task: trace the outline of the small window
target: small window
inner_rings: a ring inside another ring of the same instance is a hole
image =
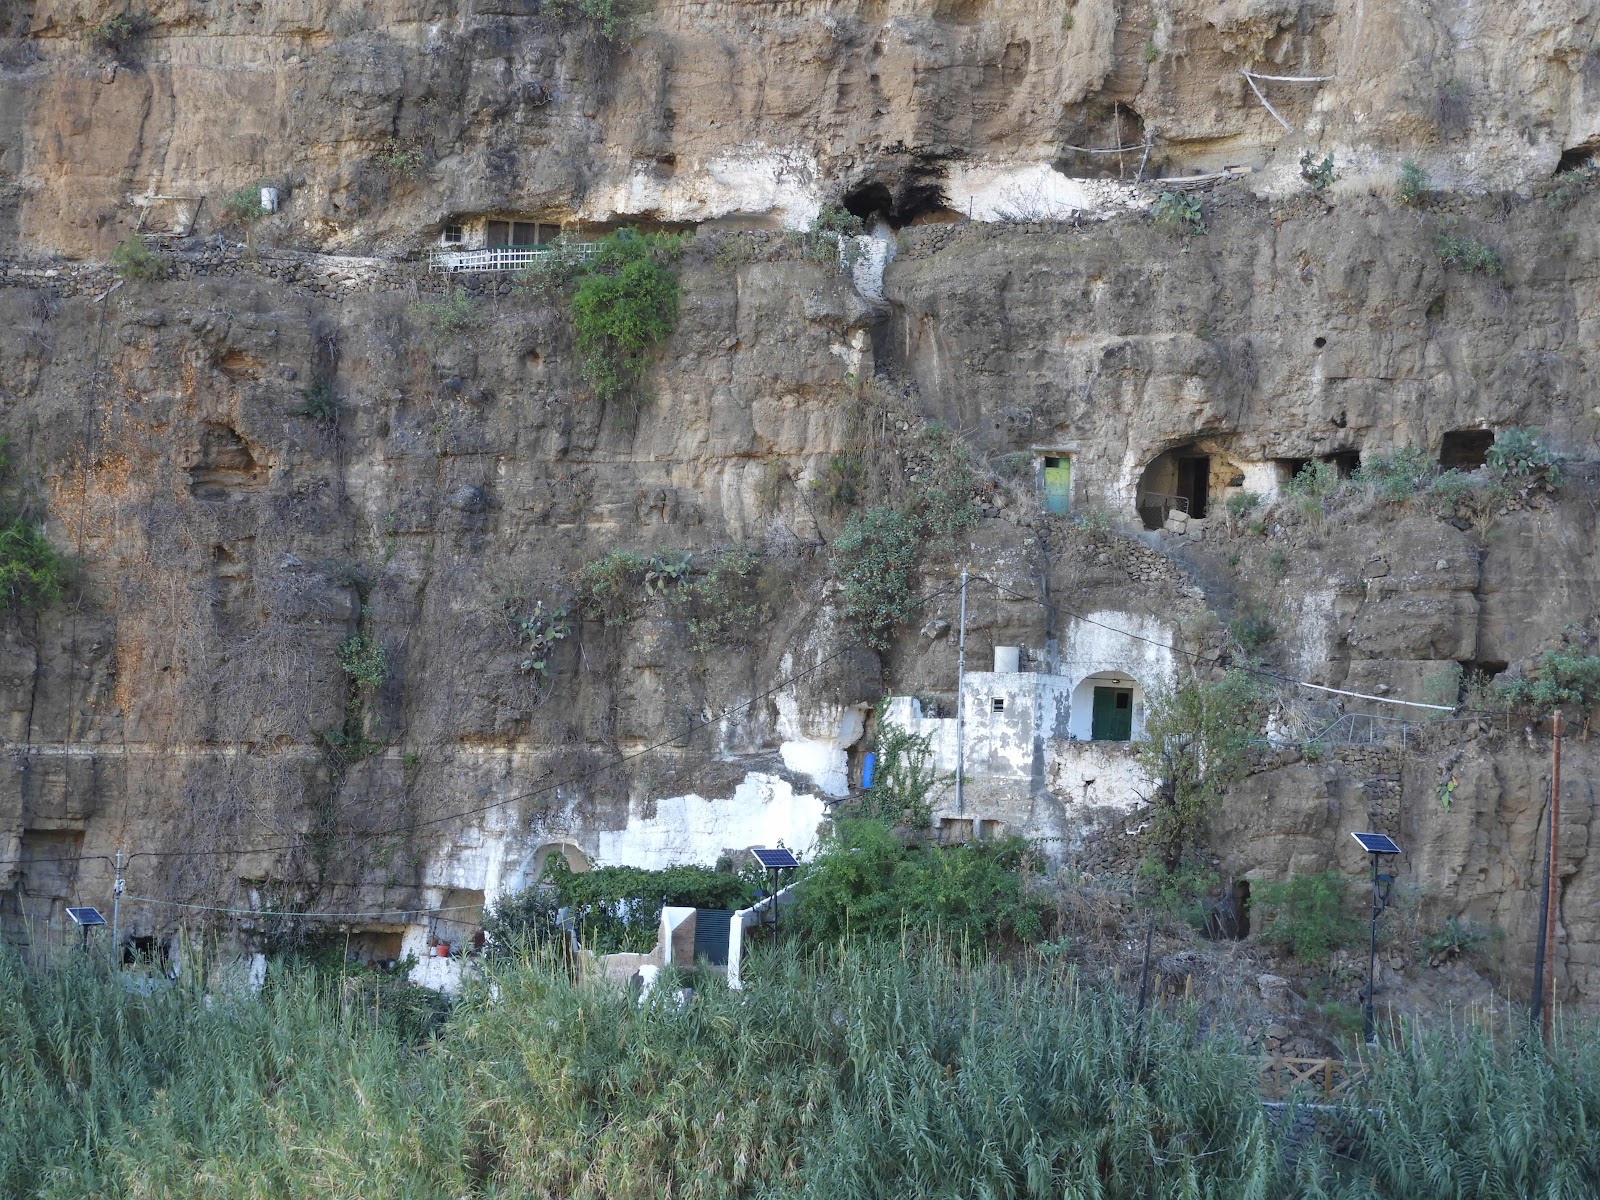
[[[1486,465],[1488,452],[1496,437],[1492,430],[1456,430],[1447,432],[1443,435],[1439,461],[1442,470],[1474,470]]]
[[[991,713],[1000,714],[1005,712],[1005,702],[1004,698],[996,697],[991,700]]]
[[[1123,691],[1116,692],[1115,705],[1116,709],[1123,710],[1131,708],[1131,692]]]
[[[1002,836],[1004,827],[1003,822],[996,820],[979,820],[978,825],[978,835],[981,840],[993,840]]]
[[[448,224],[443,227],[442,242],[448,245],[458,245],[464,242],[464,229],[462,225],[458,224]]]

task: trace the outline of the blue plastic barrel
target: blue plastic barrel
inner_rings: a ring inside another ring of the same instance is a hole
[[[876,758],[876,753],[870,752],[863,756],[862,764],[861,785],[863,789],[871,789],[875,772]]]

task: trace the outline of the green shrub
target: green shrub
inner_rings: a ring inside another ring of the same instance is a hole
[[[1234,640],[1247,652],[1254,652],[1274,640],[1277,635],[1276,627],[1264,609],[1253,609],[1248,612],[1232,619],[1229,623],[1229,631]]]
[[[690,617],[687,624],[691,645],[698,651],[705,652],[719,645],[748,644],[770,615],[759,594],[761,558],[757,551],[733,546],[714,555],[705,571],[689,585]]]
[[[866,474],[864,463],[859,455],[852,453],[831,456],[826,467],[810,484],[811,489],[830,509],[842,509],[850,507],[862,497]]]
[[[147,27],[146,17],[124,12],[110,15],[88,29],[89,37],[97,50],[106,53],[118,53],[127,48],[128,44],[142,34]]]
[[[912,588],[920,557],[921,531],[916,521],[893,509],[879,506],[852,514],[833,544],[832,573],[841,582],[844,615],[862,630],[869,645],[881,650],[888,649],[899,626],[917,612],[918,604]]]
[[[631,619],[643,592],[644,573],[650,560],[634,551],[616,550],[584,565],[579,571],[575,580],[578,596],[578,606],[584,616],[611,624]]]
[[[1197,932],[1205,932],[1209,922],[1208,901],[1221,885],[1221,879],[1215,869],[1206,864],[1185,859],[1177,866],[1170,869],[1160,860],[1148,857],[1140,861],[1135,875],[1139,886],[1138,899],[1142,904],[1166,916],[1183,920]]]
[[[1263,914],[1259,937],[1261,941],[1293,956],[1308,965],[1323,965],[1334,951],[1352,944],[1359,939],[1363,926],[1361,918],[1347,906],[1347,878],[1336,870],[1321,873],[1297,875],[1284,882],[1267,881],[1256,884],[1252,892],[1252,907]]]
[[[1334,157],[1331,152],[1318,161],[1313,152],[1308,150],[1302,156],[1299,164],[1302,177],[1317,192],[1324,191],[1341,177],[1335,172]]]
[[[1478,485],[1471,475],[1458,469],[1452,469],[1439,474],[1428,484],[1428,492],[1441,508],[1447,512],[1455,510],[1472,497],[1478,491]]]
[[[904,508],[929,536],[950,537],[977,524],[981,511],[973,496],[977,481],[971,451],[949,426],[940,421],[930,421],[925,426],[912,453],[920,461],[916,475],[908,484]]]
[[[1438,931],[1424,938],[1422,942],[1423,953],[1432,961],[1453,960],[1464,956],[1495,939],[1499,932],[1467,919],[1459,919],[1453,916],[1448,918]]]
[[[602,36],[611,41],[625,40],[633,35],[638,14],[649,10],[648,0],[542,0],[542,9],[564,19],[579,17],[593,22]]]
[[[1490,686],[1490,695],[1498,702],[1517,709],[1543,714],[1562,708],[1569,717],[1586,717],[1600,701],[1600,657],[1580,654],[1568,648],[1547,651],[1519,677],[1497,680]]]
[[[1553,488],[1559,486],[1562,478],[1562,460],[1547,449],[1538,439],[1538,430],[1512,427],[1500,431],[1487,452],[1486,464],[1492,474],[1501,481]]]
[[[878,821],[891,826],[902,825],[913,830],[925,830],[931,825],[933,804],[953,781],[954,777],[941,774],[934,760],[931,735],[916,735],[889,721],[884,706],[880,705],[875,743],[876,767],[872,787],[860,795],[852,805],[854,817]]]
[[[52,545],[42,530],[34,523],[19,515],[8,518],[0,513],[0,611],[44,608],[58,601],[65,592],[69,577],[67,561]]]
[[[1401,165],[1395,193],[1398,202],[1407,206],[1416,206],[1426,197],[1429,184],[1428,177],[1416,163],[1404,160]]]
[[[1157,784],[1150,820],[1150,838],[1161,863],[1170,871],[1176,869],[1198,837],[1210,806],[1223,798],[1229,787],[1243,775],[1256,748],[1262,744],[1261,728],[1264,721],[1264,699],[1252,678],[1242,673],[1230,672],[1222,680],[1188,682],[1171,691],[1152,693],[1147,700],[1146,738],[1137,744],[1140,766]]]
[[[388,661],[387,652],[382,642],[364,631],[357,631],[345,639],[338,648],[337,657],[342,671],[361,688],[370,691],[378,689],[388,677]]]
[[[1251,512],[1259,505],[1261,498],[1258,493],[1250,491],[1237,491],[1229,494],[1226,500],[1226,510],[1231,516],[1241,517]]]
[[[1562,173],[1545,198],[1550,207],[1559,210],[1569,207],[1586,193],[1600,177],[1600,168],[1593,165],[1587,165],[1582,168]]]
[[[677,235],[645,234],[625,228],[602,241],[569,299],[569,310],[577,334],[576,347],[583,358],[582,373],[602,401],[633,391],[647,368],[653,351],[675,328],[680,291],[676,266],[685,239]]]
[[[444,295],[435,299],[419,301],[412,305],[412,312],[419,317],[428,321],[441,333],[459,334],[480,328],[485,322],[485,316],[476,300],[463,288],[455,287]]]
[[[856,248],[849,240],[865,231],[864,221],[837,204],[828,204],[823,206],[801,239],[803,257],[813,261],[827,263],[841,262],[846,267],[854,265]]]
[[[660,913],[663,905],[735,910],[754,902],[755,879],[698,866],[676,866],[658,870],[616,866],[596,868],[585,872],[573,872],[563,856],[551,855],[543,876],[577,925],[580,942],[595,954],[649,952],[656,943]]]
[[[373,163],[391,176],[400,177],[411,177],[420,173],[426,165],[426,157],[421,147],[414,142],[391,138],[386,140],[372,156]]]
[[[1440,234],[1435,245],[1439,259],[1448,268],[1493,277],[1503,274],[1503,264],[1497,252],[1486,243],[1476,239],[1458,238],[1445,234]]]
[[[243,186],[228,194],[221,202],[222,211],[229,219],[238,224],[246,224],[270,214],[270,210],[261,203],[261,186],[257,184]]]
[[[331,426],[337,424],[341,413],[341,406],[332,386],[324,383],[301,391],[301,404],[290,410],[289,415],[308,419],[316,423]]]
[[[1028,894],[1023,875],[1031,853],[1020,838],[956,847],[904,845],[882,820],[840,820],[802,877],[797,912],[809,939],[826,943],[845,936],[895,940],[908,931],[925,936],[940,935],[978,947],[996,938],[1026,943],[1043,937],[1043,904]]]
[[[167,256],[150,249],[137,234],[130,234],[113,251],[111,261],[119,276],[124,280],[142,282],[157,280],[166,276],[168,268]]]
[[[1404,500],[1426,489],[1435,475],[1435,466],[1419,448],[1405,447],[1384,455],[1367,455],[1353,474],[1351,481],[1370,488],[1380,499],[1392,501]]]
[[[571,634],[568,608],[559,605],[547,611],[540,600],[529,615],[516,618],[514,622],[520,640],[524,648],[524,656],[519,666],[522,671],[544,678],[548,675],[550,659],[557,645]]]
[[[1285,485],[1284,493],[1294,499],[1315,501],[1319,504],[1338,492],[1342,484],[1337,468],[1331,463],[1319,460],[1311,460]]]
[[[1174,235],[1195,236],[1207,233],[1202,204],[1199,197],[1165,190],[1159,194],[1150,210],[1153,221],[1160,228]]]

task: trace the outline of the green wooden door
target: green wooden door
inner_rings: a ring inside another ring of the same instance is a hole
[[[1132,725],[1132,691],[1128,689],[1096,686],[1093,691],[1092,728],[1091,735],[1094,740],[1127,741],[1131,739]]]
[[[1044,461],[1044,497],[1046,510],[1057,515],[1066,515],[1070,507],[1071,485],[1071,459],[1048,457]]]

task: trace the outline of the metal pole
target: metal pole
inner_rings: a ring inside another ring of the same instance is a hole
[[[963,732],[965,643],[967,602],[968,569],[964,565],[961,576],[960,609],[960,625],[958,639],[958,690],[956,702],[956,771],[955,789],[957,816],[964,816],[964,789],[963,785],[964,757]]]
[[[113,906],[111,936],[111,956],[113,969],[120,966],[119,915],[120,898],[124,891],[123,868],[123,852],[119,846],[116,852],[114,872]]]
[[[1542,1031],[1547,1044],[1551,1036],[1555,998],[1554,975],[1557,902],[1560,811],[1560,776],[1562,725],[1562,714],[1558,709],[1553,716],[1553,760],[1549,828],[1549,851],[1546,880],[1546,922],[1544,934],[1545,949],[1543,986]]]
[[[1375,991],[1375,967],[1377,926],[1380,909],[1378,874],[1378,856],[1375,852],[1372,857],[1372,905],[1370,923],[1369,961],[1364,1018],[1364,1042],[1371,1044],[1375,1039],[1374,997]]]

